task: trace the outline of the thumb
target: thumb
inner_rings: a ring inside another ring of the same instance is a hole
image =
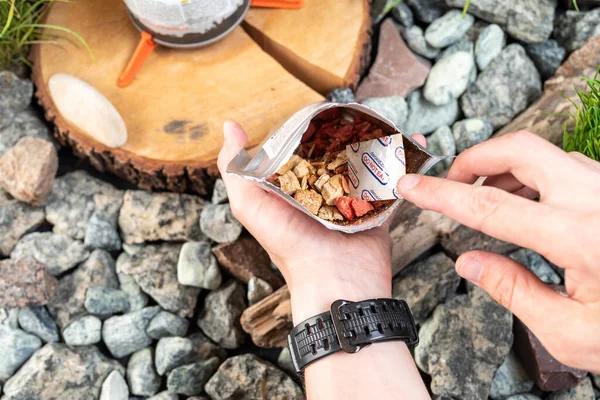
[[[459,275],[483,289],[495,300],[508,309],[535,333],[542,343],[547,342],[556,332],[556,327],[567,322],[572,300],[559,294],[541,281],[524,266],[509,258],[498,254],[482,251],[473,251],[461,255],[456,262],[456,270]]]

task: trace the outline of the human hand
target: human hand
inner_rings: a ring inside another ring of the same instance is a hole
[[[398,189],[404,198],[422,208],[439,212],[463,224],[497,238],[536,251],[555,264],[565,269],[565,285],[569,298],[560,295],[520,264],[507,257],[483,251],[473,251],[461,255],[456,263],[457,273],[486,291],[496,300],[511,311],[532,330],[549,352],[563,364],[600,374],[600,217],[600,164],[578,153],[566,153],[538,136],[527,132],[517,132],[482,143],[463,152],[455,161],[446,179],[408,175],[399,180]],[[470,186],[481,176],[487,176],[483,187]],[[531,201],[539,195],[539,202]]]

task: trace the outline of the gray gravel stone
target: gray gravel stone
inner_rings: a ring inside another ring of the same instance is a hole
[[[0,128],[3,128],[11,123],[17,113],[21,112],[29,106],[33,95],[33,85],[31,81],[19,78],[13,73],[9,71],[0,71]]]
[[[214,204],[219,204],[224,203],[228,201],[228,196],[224,182],[221,178],[218,178],[215,182],[214,188],[213,190],[211,202]]]
[[[393,7],[391,11],[391,14],[394,20],[401,24],[406,28],[412,27],[414,23],[414,19],[412,11],[408,5],[403,1],[401,1]]]
[[[502,400],[512,395],[522,393],[528,392],[533,388],[534,382],[529,379],[527,372],[521,364],[514,352],[512,350],[496,372],[491,386],[489,396],[495,400]]]
[[[277,361],[278,366],[283,370],[292,376],[297,376],[293,363],[290,352],[287,346],[282,349],[279,355]]]
[[[169,374],[167,382],[167,387],[169,391],[189,396],[201,394],[203,392],[204,386],[217,370],[220,364],[220,360],[215,357],[208,360],[205,360],[175,368]]]
[[[463,38],[472,42],[475,43],[478,38],[480,34],[489,24],[488,22],[477,19],[473,25],[469,30],[463,37]]]
[[[456,101],[466,90],[472,79],[473,73],[476,73],[476,68],[471,46],[470,51],[454,51],[450,54],[445,54],[431,69],[427,80],[423,90],[423,96],[431,103],[438,106],[442,106]]]
[[[162,379],[156,371],[154,364],[154,351],[152,348],[148,347],[132,354],[127,365],[127,380],[132,394],[140,396],[151,396],[157,393],[162,384]]]
[[[456,149],[456,143],[452,131],[448,125],[444,125],[433,131],[435,132],[427,137],[427,149],[434,154],[438,155],[442,155],[453,156],[457,154]]]
[[[559,285],[562,281],[561,277],[559,276],[545,259],[540,255],[528,249],[520,249],[510,254],[510,258],[518,262],[526,267],[538,277],[543,283]]]
[[[86,294],[89,287],[96,286],[111,288],[118,288],[118,282],[115,270],[115,264],[110,254],[103,250],[94,250],[88,259],[72,273],[60,279],[57,287],[47,307],[54,318],[58,326],[63,329],[71,322],[87,314],[84,305]]]
[[[130,256],[126,253],[121,253],[117,259],[116,266],[117,274],[120,286],[120,289],[126,293],[128,297],[129,309],[126,311],[137,311],[145,307],[148,303],[148,296],[141,290],[139,286],[131,276],[120,271],[123,263],[129,260]]]
[[[471,27],[475,21],[472,15],[467,14],[463,17],[461,10],[449,10],[446,14],[432,22],[425,31],[425,40],[432,46],[438,48],[444,48],[458,41]]]
[[[126,382],[122,374],[116,370],[111,372],[102,384],[100,396],[99,400],[129,400],[129,390]]]
[[[153,339],[159,339],[168,336],[184,336],[187,332],[189,323],[186,319],[174,314],[165,311],[161,311],[152,318],[145,332]]]
[[[349,88],[337,88],[328,93],[326,97],[328,101],[336,103],[352,103],[356,102],[355,97],[353,91]]]
[[[590,376],[592,380],[596,387],[600,388],[600,374],[591,374],[590,372]]]
[[[246,294],[242,285],[235,280],[231,280],[220,288],[208,294],[205,300],[204,310],[197,320],[198,325],[207,336],[221,346],[227,349],[234,349],[240,346],[243,342],[245,336],[240,324],[240,317],[246,306]]]
[[[497,24],[491,24],[482,30],[475,44],[475,53],[477,65],[480,70],[484,70],[495,57],[500,54],[506,44],[506,37],[504,32]]]
[[[136,253],[144,247],[144,244],[131,244],[123,243],[122,246],[123,250],[130,256],[134,255]]]
[[[87,259],[91,253],[85,249],[81,241],[72,239],[70,236],[48,232],[36,232],[24,235],[16,245],[11,255],[11,259],[18,259],[29,255],[39,262],[46,265],[51,274],[58,275],[71,269]]]
[[[233,215],[229,204],[221,204],[217,205],[211,204],[205,206],[200,217],[200,228],[205,235],[216,242],[221,243],[226,243],[235,241],[240,235],[243,228],[241,224]]]
[[[116,215],[118,211],[114,205],[122,203],[123,192],[116,189],[111,185],[91,176],[86,171],[74,171],[57,178],[49,195],[46,207],[46,219],[54,225],[53,232],[68,235],[75,239],[84,239],[89,220],[95,211],[104,212],[112,211]]]
[[[542,400],[541,398],[535,395],[531,394],[518,394],[516,395],[511,396],[507,398],[505,399],[507,400]]]
[[[252,277],[248,283],[248,288],[247,297],[249,305],[253,305],[266,297],[272,293],[273,293],[273,288],[270,284],[265,281],[261,279],[256,277]]]
[[[177,266],[177,277],[180,284],[183,285],[198,287],[213,290],[218,288],[223,280],[215,256],[212,254],[210,242],[188,242],[183,245],[179,254]]]
[[[10,195],[0,188],[0,256],[9,256],[16,244],[23,235],[34,230],[43,223],[45,219],[45,215],[43,207],[36,207],[13,199]]]
[[[505,48],[479,76],[474,84],[470,85],[467,91],[461,98],[461,104],[463,111],[468,118],[480,117],[489,121],[496,129],[508,123],[520,112],[541,95],[542,86],[539,74],[533,63],[527,56],[523,47],[517,44],[511,44]]]
[[[441,106],[437,106],[429,102],[422,97],[421,91],[415,91],[408,96],[409,113],[407,121],[404,126],[405,130],[411,134],[415,133],[428,134],[434,131],[441,126],[446,125],[450,125],[456,121],[459,115],[459,107],[457,101],[453,101],[446,105]]]
[[[123,291],[119,289],[93,286],[93,287],[88,288],[84,305],[87,311],[98,316],[109,316],[118,313],[126,312],[129,308],[128,295]]]
[[[552,77],[563,61],[566,55],[566,50],[558,44],[556,40],[551,39],[538,44],[530,44],[525,47],[527,53],[536,66],[544,80]]]
[[[406,0],[407,3],[411,8],[413,12],[416,19],[427,24],[431,23],[435,20],[442,16],[448,9],[444,1],[445,0]]]
[[[558,43],[569,52],[575,51],[584,45],[587,40],[591,37],[600,35],[600,8],[595,9],[587,12],[568,11],[556,18],[554,28],[554,36]]]
[[[432,59],[436,58],[440,53],[440,49],[434,47],[428,44],[424,37],[424,33],[421,27],[414,25],[409,28],[404,30],[403,36],[411,50],[415,53],[422,56],[427,58]]]
[[[407,104],[404,98],[399,96],[394,96],[390,97],[368,98],[361,101],[362,104],[373,109],[383,116],[388,119],[398,127],[404,126],[407,118],[408,111]]]
[[[155,362],[157,373],[162,376],[174,369],[174,368],[193,362],[196,355],[193,342],[189,338],[175,337],[163,337],[158,342],[156,348]]]
[[[189,317],[193,315],[200,289],[194,287],[180,285],[177,279],[177,262],[181,248],[180,244],[165,243],[160,245],[148,245],[129,258],[124,260],[123,264],[119,266],[119,272],[131,275],[141,289],[155,300],[165,310],[175,312],[183,317]]]
[[[188,336],[188,337],[192,342],[195,354],[194,362],[195,361],[200,359],[205,360],[214,357],[224,360],[227,356],[227,352],[225,350],[214,343],[206,336],[201,332],[196,332]]]
[[[95,316],[88,315],[70,323],[63,331],[64,342],[71,346],[79,346],[95,344],[100,342],[102,338],[101,336],[102,328],[102,321]]]
[[[44,306],[31,306],[29,307],[24,307],[19,310],[18,319],[19,324],[23,330],[37,336],[45,342],[59,342],[59,336],[58,329],[53,319]]]
[[[4,325],[0,325],[0,382],[9,378],[32,356],[32,354],[42,346],[42,341],[36,336],[19,329],[14,329]]]
[[[461,279],[456,273],[454,269],[454,261],[442,253],[438,253],[424,260],[413,264],[407,268],[403,269],[399,275],[392,281],[392,294],[394,298],[405,300],[408,304],[411,310],[416,323],[421,325],[438,304],[443,303],[454,297]]]
[[[460,153],[468,148],[473,146],[490,138],[494,130],[492,125],[487,120],[476,118],[472,118],[457,122],[454,124],[452,129],[456,144],[457,153]]]
[[[132,312],[121,316],[113,316],[105,321],[102,331],[102,338],[112,355],[117,358],[125,356],[142,349],[146,347],[152,343],[152,339],[146,334],[145,330],[150,320],[160,311],[160,307],[155,306],[145,308],[139,311]]]
[[[86,231],[84,241],[86,248],[90,249],[101,248],[110,251],[121,250],[121,239],[117,227],[117,215],[109,213],[96,212],[90,217]]]
[[[198,226],[199,217],[205,202],[200,197],[191,195],[175,193],[155,193],[140,190],[136,191],[126,191],[123,200],[123,205],[118,219],[123,241],[130,244],[161,240],[169,241],[200,240],[203,236]]]
[[[3,400],[49,400],[53,399],[78,400],[99,399],[102,384],[108,375],[115,370],[123,374],[125,369],[116,361],[108,359],[101,354],[95,346],[89,346],[70,348],[64,344],[50,343],[37,351],[21,369],[10,379],[5,383]]]
[[[33,137],[46,140],[54,144],[58,150],[58,146],[52,138],[49,130],[45,122],[40,119],[35,111],[31,109],[28,109],[17,114],[11,122],[7,120],[3,122],[8,123],[4,128],[0,128],[0,155],[2,155],[17,143],[22,137]],[[0,116],[2,115],[2,111],[0,109]]]
[[[6,326],[10,328],[17,329],[19,328],[18,316],[19,312],[19,308],[0,308],[0,325]]]
[[[469,7],[469,13],[486,21],[500,25],[509,35],[518,40],[531,43],[538,43],[548,39],[552,32],[556,0],[507,0],[503,1],[489,0],[472,0]],[[462,9],[465,4],[464,0],[445,0],[448,6]]]
[[[547,400],[592,400],[594,397],[594,392],[590,378],[586,378],[575,388],[552,392],[548,395]]]
[[[172,393],[168,391],[164,391],[156,395],[146,399],[147,400],[179,400],[179,396],[175,393]]]
[[[448,302],[437,307],[432,317],[425,322],[419,332],[420,342],[415,351],[415,359],[419,368],[432,376],[431,389],[434,394],[450,398],[471,399],[487,399],[494,374],[507,355],[512,345],[512,314],[497,303],[488,295],[477,287],[470,285],[468,289],[469,293],[464,295],[458,295]]]

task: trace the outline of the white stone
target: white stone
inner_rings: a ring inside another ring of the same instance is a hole
[[[99,400],[129,400],[129,390],[126,382],[123,376],[117,371],[113,370],[108,376],[103,383],[101,388],[101,392]]]
[[[431,103],[438,106],[448,104],[459,97],[465,92],[469,84],[475,65],[472,55],[467,52],[459,51],[441,59],[432,67],[423,91],[423,96]]]

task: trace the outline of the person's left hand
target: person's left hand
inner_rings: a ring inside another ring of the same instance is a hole
[[[391,240],[389,234],[389,224],[363,232],[350,235],[328,229],[273,194],[265,191],[254,183],[226,173],[227,165],[246,144],[247,137],[241,126],[229,121],[224,124],[224,144],[218,159],[218,166],[226,186],[233,213],[266,250],[285,278],[292,296],[298,294],[303,300],[301,306],[294,302],[294,320],[299,321],[327,309],[332,301],[341,298],[360,301],[368,298],[391,297]],[[418,135],[417,140],[424,144],[424,137]]]

